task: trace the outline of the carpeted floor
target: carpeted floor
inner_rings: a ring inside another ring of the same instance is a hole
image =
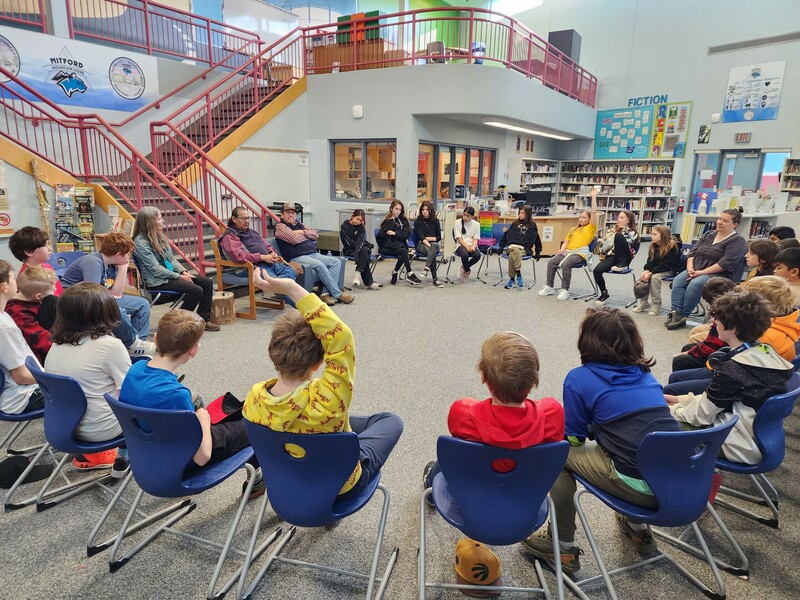
[[[490,265],[489,286],[476,281],[435,289],[428,278],[421,287],[388,286],[390,264],[380,263],[375,276],[387,286],[377,291],[355,291],[355,303],[334,309],[354,331],[357,348],[357,373],[352,415],[392,410],[404,418],[405,432],[383,471],[383,481],[392,493],[382,564],[396,545],[401,555],[385,597],[402,600],[416,595],[419,499],[423,466],[434,457],[437,436],[447,433],[446,418],[450,403],[460,396],[487,397],[476,368],[480,343],[495,330],[515,330],[531,338],[541,357],[541,385],[533,397],[552,396],[560,400],[564,375],[580,363],[576,345],[578,327],[588,304],[538,297],[545,273],[545,259],[536,265],[539,281],[532,291],[491,286],[499,277],[495,258]],[[31,507],[0,516],[1,599],[67,598],[76,599],[203,598],[215,559],[209,550],[164,534],[117,573],[108,573],[107,552],[87,559],[85,549],[87,537],[109,497],[95,489],[41,514]],[[799,535],[800,486],[791,474],[798,466],[798,418],[787,418],[787,458],[771,479],[781,494],[781,529],[773,530],[719,510],[752,562],[749,581],[724,574],[730,598],[775,600],[800,597],[800,578],[790,558],[800,553]],[[243,399],[252,384],[275,375],[266,352],[272,325],[280,313],[262,310],[256,323],[242,320],[205,335],[197,358],[185,366],[186,385],[212,399],[228,390]],[[289,556],[330,562],[366,571],[380,508],[377,497],[365,509],[331,529],[301,529],[285,549]],[[359,598],[365,593],[360,582],[333,575],[292,570],[278,565],[257,590],[255,598]],[[703,598],[673,567],[660,563],[616,579],[619,598]],[[217,489],[198,498],[198,508],[176,527],[220,540],[240,493],[243,475],[236,475]],[[428,513],[428,578],[454,582],[453,553],[458,534],[430,509]],[[687,330],[670,332],[663,327],[663,317],[636,316],[648,352],[659,360],[653,372],[660,381],[667,381],[672,354],[684,344]],[[588,502],[591,521],[609,565],[615,566],[636,556],[617,529],[610,512],[593,499]],[[498,548],[507,585],[527,585],[535,580],[533,569],[516,547]],[[608,276],[612,305],[620,306],[632,299],[630,275]],[[585,549],[579,579],[598,573],[581,531],[576,542]],[[238,545],[243,548],[252,529],[256,504],[248,505]],[[709,575],[695,559],[673,553],[707,580]],[[589,291],[584,273],[574,273],[573,292]],[[280,525],[278,518],[268,509],[263,535]],[[712,550],[730,558],[716,534],[709,535]],[[461,598],[458,591],[430,591],[429,598]],[[592,599],[608,597],[596,583],[587,592]],[[26,437],[32,441],[41,436],[41,425],[34,425]],[[638,271],[645,260],[645,246],[633,264]],[[154,326],[164,307],[154,309]],[[524,264],[524,272],[530,280],[530,263]],[[119,526],[121,515],[114,515],[113,525]],[[669,292],[665,285],[664,300],[667,308]],[[709,521],[703,521],[704,530],[712,531]],[[22,489],[33,494],[36,484]]]

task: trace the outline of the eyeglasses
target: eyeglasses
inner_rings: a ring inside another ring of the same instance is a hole
[[[248,216],[238,216],[240,217],[235,217],[235,219],[240,220],[249,221],[250,219],[250,217]]]

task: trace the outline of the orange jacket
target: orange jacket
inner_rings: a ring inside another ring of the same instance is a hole
[[[796,356],[795,344],[800,336],[800,323],[798,323],[798,317],[800,314],[800,310],[796,310],[788,315],[774,318],[770,327],[759,339],[763,343],[768,344],[774,348],[785,360],[792,361]]]

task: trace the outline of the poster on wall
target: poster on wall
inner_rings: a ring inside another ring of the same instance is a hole
[[[652,139],[649,154],[650,158],[684,158],[689,129],[692,101],[661,104],[654,105],[654,121]]]
[[[595,134],[594,159],[622,159],[647,158],[652,134],[654,107],[649,105],[643,107],[616,109],[598,111]]]
[[[721,118],[722,122],[737,122],[759,120],[772,120],[777,119],[786,61],[784,60],[730,68],[723,110]]]
[[[50,101],[62,105],[129,112],[135,111],[159,98],[157,62],[154,57],[8,27],[0,27],[0,65]],[[11,85],[19,94],[34,102],[40,100],[23,88]]]
[[[10,237],[15,231],[12,225],[12,219],[10,209],[10,204],[7,192],[7,183],[5,171],[5,162],[0,161],[0,237]]]

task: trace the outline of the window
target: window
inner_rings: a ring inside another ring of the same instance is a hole
[[[763,166],[762,168],[759,189],[766,193],[770,192],[770,187],[774,187],[776,191],[780,189],[779,177],[783,169],[785,160],[790,156],[790,151],[778,151],[774,152],[763,152]]]
[[[342,199],[360,199],[372,201],[393,200],[395,195],[396,155],[396,143],[393,139],[386,141],[349,141],[332,143],[333,165],[332,197]]]
[[[434,175],[434,146],[431,144],[420,144],[419,147],[417,163],[417,197],[420,201],[432,199],[432,195]]]
[[[420,143],[418,153],[418,178],[417,195],[420,200],[431,198],[431,192],[435,191],[437,200],[465,199],[470,194],[489,196],[493,189],[493,171],[495,151],[491,149],[472,148],[428,143]],[[435,179],[431,181],[429,173],[434,174]]]

